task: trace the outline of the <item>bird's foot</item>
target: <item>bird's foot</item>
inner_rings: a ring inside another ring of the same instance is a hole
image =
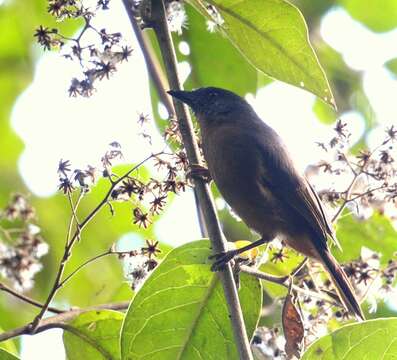
[[[200,179],[208,183],[211,181],[211,176],[208,169],[205,167],[199,164],[190,164],[186,176],[187,178],[196,179]]]
[[[215,259],[215,262],[212,264],[211,269],[213,271],[220,271],[224,269],[227,263],[234,259],[235,256],[238,255],[238,251],[234,250],[230,250],[230,251],[218,253],[210,256],[209,259]]]

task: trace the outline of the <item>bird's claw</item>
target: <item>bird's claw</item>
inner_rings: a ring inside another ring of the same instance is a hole
[[[188,178],[194,179],[194,178],[203,180],[208,183],[211,181],[211,176],[208,169],[205,167],[199,164],[190,164],[186,176]]]
[[[235,250],[230,250],[232,251],[223,252],[216,254],[210,256],[209,259],[215,259],[215,261],[212,265],[210,270],[215,272],[220,271],[224,269],[227,263],[234,259],[234,258],[237,254]]]

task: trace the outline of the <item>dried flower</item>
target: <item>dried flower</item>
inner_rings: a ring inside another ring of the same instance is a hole
[[[139,227],[143,226],[141,227],[147,228],[148,226],[151,222],[148,214],[147,213],[143,213],[141,209],[139,208],[135,208],[133,211],[134,219],[133,223],[138,225]]]
[[[6,245],[0,241],[0,275],[12,283],[13,287],[19,291],[23,291],[29,289],[33,286],[33,279],[36,273],[41,270],[42,266],[40,260],[48,251],[48,246],[44,241],[40,235],[40,228],[30,222],[34,219],[35,210],[27,201],[25,197],[20,194],[16,194],[12,198],[7,208],[13,208],[12,217],[6,219],[13,221],[20,218],[25,222],[21,223],[17,221],[16,228],[8,229],[1,228],[6,237],[10,243]]]
[[[143,254],[149,257],[150,260],[152,257],[152,256],[156,257],[157,255],[157,254],[161,253],[161,251],[158,247],[159,243],[158,241],[149,240],[145,240],[147,246],[142,248],[142,254]]]
[[[44,47],[44,49],[49,50],[51,49],[51,43],[52,39],[51,35],[54,34],[54,30],[52,29],[47,28],[40,25],[38,29],[36,31],[34,35],[37,39],[38,43]]]
[[[158,214],[162,211],[165,204],[166,204],[166,200],[167,196],[163,195],[164,196],[157,196],[149,203],[151,204],[150,211],[153,214]]]
[[[395,141],[397,137],[397,130],[394,126],[393,124],[391,127],[386,129],[386,132],[390,140]]]
[[[127,194],[130,198],[135,192],[135,194],[138,193],[141,188],[140,184],[134,179],[130,178],[127,178],[127,180],[123,180],[120,189],[121,192]]]
[[[46,51],[56,46],[64,49],[65,42],[68,42],[67,52],[62,55],[69,60],[76,60],[80,65],[82,69],[83,78],[79,79],[73,78],[70,86],[68,90],[70,96],[91,96],[95,90],[94,86],[95,82],[107,78],[116,71],[116,65],[127,59],[132,54],[132,49],[127,46],[122,44],[122,35],[118,32],[110,32],[106,29],[97,29],[93,23],[92,20],[99,11],[105,11],[109,9],[110,0],[98,0],[95,7],[86,7],[84,2],[75,0],[49,0],[47,10],[49,14],[55,17],[57,21],[61,21],[65,19],[78,19],[83,21],[84,25],[79,33],[76,37],[71,39],[63,35],[56,29],[51,29],[41,26],[36,31],[34,35],[37,39],[38,43],[43,46]],[[91,35],[97,35],[97,40]]]
[[[336,124],[336,125],[334,129],[336,131],[337,135],[341,137],[345,137],[345,139],[347,135],[346,130],[346,128],[347,124],[342,122],[340,119],[339,119]]]
[[[289,257],[284,253],[283,249],[278,250],[280,251],[275,251],[272,256],[271,260],[272,262],[277,263],[278,261],[283,262],[285,258],[286,259]]]
[[[57,172],[65,177],[69,176],[67,174],[69,171],[70,173],[70,168],[71,164],[69,160],[65,160],[65,161],[61,159],[59,162],[58,167],[58,168]]]
[[[59,181],[58,189],[62,191],[65,194],[69,194],[73,192],[75,188],[68,178],[60,178]]]

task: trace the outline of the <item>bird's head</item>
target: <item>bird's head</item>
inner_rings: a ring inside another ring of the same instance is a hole
[[[169,94],[188,105],[198,117],[200,121],[200,115],[204,115],[204,118],[211,117],[211,118],[226,115],[234,111],[243,111],[251,108],[249,104],[244,99],[232,92],[224,89],[213,87],[208,87],[204,88],[200,88],[193,91],[178,91],[172,90],[168,91]]]

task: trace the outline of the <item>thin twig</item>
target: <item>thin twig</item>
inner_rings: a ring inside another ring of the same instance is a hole
[[[271,275],[263,272],[253,267],[252,267],[245,265],[240,265],[240,268],[241,272],[245,273],[258,278],[271,282],[278,284],[285,287],[289,287],[286,284],[287,280],[291,277],[288,275],[280,277]]]
[[[132,254],[130,253],[134,251],[113,251],[110,249],[106,251],[91,258],[81,264],[60,282],[59,287],[61,287],[65,285],[76,273],[89,264],[103,257],[110,255],[117,255],[119,256]]]
[[[72,212],[71,223],[71,227],[73,224],[73,219],[75,223],[76,230],[79,231],[78,238],[80,241],[80,233],[81,229],[80,228],[80,224],[77,215],[77,210],[81,200],[84,195],[85,192],[83,188],[82,190],[81,188],[80,193],[75,205],[73,202],[73,201],[71,193],[68,193],[67,195],[70,206]]]
[[[370,189],[363,193],[355,195],[356,196],[351,197],[351,188],[353,188],[349,186],[348,190],[346,190],[346,195],[345,199],[336,213],[332,219],[332,222],[335,222],[339,217],[344,208],[347,204],[365,196],[366,196],[380,190],[384,189],[385,187],[386,186],[382,185],[378,187],[373,189]],[[357,175],[354,179],[355,182],[358,176]]]
[[[70,219],[68,226],[67,235],[66,234],[65,248],[68,246],[70,239],[73,227],[74,219],[75,219],[74,216],[71,216]],[[75,205],[73,207],[73,203],[70,197],[70,194],[68,194],[68,196],[72,209],[73,212],[75,212],[78,207],[83,196],[84,196],[84,192],[82,191],[80,191],[78,198]]]
[[[348,200],[350,202],[354,201],[360,198],[368,195],[379,190],[381,190],[385,188],[385,186],[384,184],[376,188],[370,189],[363,193],[357,195],[353,197]]]
[[[300,271],[304,268],[308,261],[308,257],[305,257],[299,265],[294,269],[290,275],[292,277],[296,276]]]
[[[345,207],[349,202],[349,200],[350,194],[358,178],[361,173],[357,174],[358,173],[355,173],[353,178],[347,189],[345,193],[345,197],[342,203],[337,211],[333,217],[332,216],[331,222],[334,223],[338,218],[344,209]]]
[[[275,283],[288,289],[290,285],[288,281],[291,277],[289,275],[281,277],[272,276],[254,268],[245,265],[241,265],[240,268],[241,272],[242,272],[260,279],[274,283]],[[324,301],[335,306],[341,307],[341,304],[327,297],[323,296],[317,292],[316,292],[301,288],[295,285],[292,285],[292,289],[305,295],[319,299]]]
[[[122,302],[120,303],[116,303],[106,304],[95,306],[90,307],[82,309],[75,309],[68,311],[66,311],[60,314],[43,319],[40,319],[37,325],[35,333],[39,333],[49,329],[54,328],[60,327],[59,324],[64,324],[72,320],[82,313],[89,311],[112,310],[124,310],[128,308],[129,302]],[[4,332],[0,334],[0,342],[22,335],[32,335],[31,324],[27,324],[27,325]]]
[[[80,194],[79,198],[76,203],[76,205],[73,204],[73,200],[71,196],[71,193],[68,193],[67,195],[71,209],[72,213],[72,216],[76,224],[77,229],[80,225],[78,219],[77,214],[76,212],[79,204],[79,200],[80,200],[82,196],[83,190],[82,190]]]
[[[343,158],[346,163],[350,169],[354,176],[358,176],[357,175],[356,169],[352,166],[352,164],[347,158],[345,154],[341,152],[338,152]]]
[[[162,56],[170,86],[174,90],[181,90],[182,86],[178,76],[176,56],[174,47],[168,27],[163,0],[155,0],[144,5],[151,6],[151,11],[147,14],[142,14],[144,21],[152,26],[155,32]],[[237,348],[241,359],[248,360],[253,359],[241,309],[236,287],[233,276],[231,267],[229,263],[219,274],[224,289],[225,295],[229,310]],[[218,253],[226,251],[226,242],[221,230],[213,200],[207,184],[201,179],[194,179],[195,189],[200,208],[203,210],[204,219],[214,251]],[[201,164],[200,155],[193,129],[193,125],[188,111],[185,105],[180,102],[173,99],[177,119],[184,147],[190,164]]]
[[[43,304],[33,299],[15,291],[14,290],[3,283],[0,283],[0,291],[2,291],[6,292],[19,299],[29,304],[40,308],[40,310],[43,306]],[[62,310],[52,307],[48,307],[48,310],[54,313],[55,313],[59,314],[64,312],[64,310]]]
[[[355,200],[360,197],[367,195],[369,193],[382,189],[383,186],[365,193],[355,197],[350,199],[351,191],[356,181],[361,174],[365,174],[373,177],[376,175],[370,173],[365,170],[365,164],[361,166],[361,165],[353,163],[356,166],[361,170],[358,172],[352,167],[351,162],[347,159],[345,155],[343,155],[345,161],[350,168],[354,176],[352,181],[345,192],[345,198],[338,210],[333,217],[331,221],[334,222],[336,221],[348,203]],[[367,163],[370,158],[374,155],[376,151],[391,141],[391,139],[389,138],[381,144],[375,147],[369,154],[367,158]]]

